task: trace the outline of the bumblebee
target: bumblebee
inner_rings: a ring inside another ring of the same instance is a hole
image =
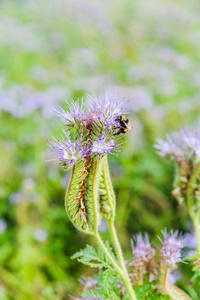
[[[117,117],[117,121],[119,122],[119,126],[114,129],[118,129],[119,130],[115,133],[114,134],[114,135],[118,135],[122,133],[126,133],[128,130],[132,128],[129,124],[129,120],[127,119],[125,115],[122,115]]]

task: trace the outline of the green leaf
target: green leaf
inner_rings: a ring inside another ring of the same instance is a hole
[[[116,275],[114,273],[116,272],[112,271],[114,270],[108,269],[104,271],[102,275],[103,279],[103,283],[102,287],[104,292],[106,296],[110,296],[109,295],[110,284],[111,278],[115,277],[112,275]]]
[[[88,245],[87,245],[85,249],[81,250],[73,255],[71,258],[74,259],[76,258],[77,260],[86,265],[88,265],[93,268],[97,268],[102,269],[102,268],[111,269],[111,264],[109,260],[105,255],[103,251],[99,246],[97,250],[97,252],[92,246]],[[112,255],[113,256],[114,255],[108,243],[106,243],[106,247]]]

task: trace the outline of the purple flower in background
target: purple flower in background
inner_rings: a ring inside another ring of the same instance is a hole
[[[42,228],[38,228],[40,229],[35,230],[34,235],[35,240],[40,242],[44,242],[48,237],[48,234],[46,230]]]
[[[1,218],[0,221],[0,234],[4,233],[7,227],[7,224],[5,220]]]
[[[178,161],[182,159],[183,154],[180,148],[179,147],[168,134],[166,140],[167,141],[162,140],[161,138],[157,139],[157,143],[159,144],[155,144],[154,147],[158,150],[157,153],[162,157],[164,157],[169,158],[173,160],[173,159],[177,159]]]
[[[156,249],[152,248],[151,243],[150,243],[148,234],[146,232],[144,237],[145,238],[143,238],[141,233],[140,233],[134,237],[133,240],[131,240],[132,251],[135,258],[144,262],[148,262],[154,255],[155,254],[155,250]]]
[[[95,288],[98,282],[95,278],[90,277],[86,277],[84,276],[80,279],[79,280],[79,281],[82,285],[84,287],[84,291],[88,290],[93,289]]]
[[[184,242],[186,248],[187,247],[192,249],[196,249],[197,245],[197,238],[195,232],[191,232],[193,233],[189,233],[185,234],[185,238]]]
[[[184,243],[185,238],[181,235],[179,235],[178,230],[174,232],[171,230],[169,234],[168,234],[166,230],[164,231],[162,231],[163,237],[163,241],[158,237],[162,244],[160,251],[161,255],[165,258],[165,261],[167,265],[172,267],[173,268],[175,267],[176,263],[183,262],[181,258],[181,251],[184,246],[185,248],[185,241]]]
[[[174,159],[178,161],[186,160],[194,158],[198,161],[199,161],[200,157],[200,134],[197,132],[190,130],[182,130],[179,132],[175,132],[170,135],[168,135],[167,134],[165,142],[163,139],[157,139],[157,143],[153,146],[158,150],[157,152],[161,157],[165,157],[173,160]]]
[[[182,276],[182,274],[180,270],[174,269],[176,270],[170,270],[169,277],[169,281],[173,284],[175,284]]]

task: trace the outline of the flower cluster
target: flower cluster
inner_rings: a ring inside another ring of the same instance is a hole
[[[162,232],[163,236],[163,240],[159,239],[163,245],[160,246],[152,247],[151,243],[150,243],[148,234],[146,232],[144,238],[141,233],[134,237],[134,240],[131,240],[131,244],[134,258],[130,261],[129,266],[131,269],[130,275],[135,285],[140,285],[143,283],[144,275],[148,272],[153,280],[160,274],[160,269],[164,266],[170,267],[175,270],[177,263],[182,262],[181,255],[181,251],[184,246],[185,248],[185,237],[178,234],[178,231],[170,231],[168,234],[166,230]]]
[[[174,231],[170,231],[169,235],[166,230],[164,231],[162,231],[163,237],[163,242],[161,239],[162,247],[160,248],[160,252],[162,256],[162,258],[163,256],[167,265],[173,267],[171,268],[175,268],[176,264],[180,262],[182,262],[181,255],[181,251],[184,246],[185,248],[185,241],[184,243],[185,238],[181,235],[179,235],[178,231],[172,232]]]
[[[199,161],[200,159],[200,134],[197,132],[190,130],[182,130],[179,132],[175,132],[170,135],[166,135],[166,141],[162,140],[163,139],[158,139],[156,144],[153,146],[158,150],[157,152],[161,157],[165,157],[179,162],[181,161],[195,159],[193,160]]]
[[[129,267],[131,267],[131,271],[130,275],[135,285],[139,285],[143,284],[143,277],[146,273],[150,272],[148,273],[154,274],[155,264],[154,256],[155,254],[155,250],[151,245],[148,234],[146,232],[144,238],[143,237],[141,233],[138,234],[138,235],[134,237],[131,241],[132,250],[134,258],[133,259],[129,264]]]
[[[135,245],[132,239],[131,242],[132,250],[134,257],[138,260],[140,260],[146,262],[153,257],[155,253],[155,249],[153,249],[149,240],[149,237],[147,233],[145,233],[145,237],[143,238],[141,233],[139,233],[135,238],[134,236],[135,243]]]
[[[68,169],[74,165],[79,158],[88,158],[102,156],[106,154],[111,154],[115,155],[115,151],[119,151],[119,144],[118,132],[122,127],[119,117],[126,113],[124,110],[124,102],[115,100],[115,95],[109,95],[105,93],[99,97],[89,95],[85,103],[81,100],[76,102],[72,101],[67,102],[68,106],[68,111],[61,109],[55,113],[60,116],[61,120],[66,126],[65,135],[62,141],[56,140],[49,142],[49,146],[51,146],[58,160],[62,163],[65,168]]]
[[[199,201],[199,194],[198,186],[200,181],[200,177],[198,169],[200,164],[200,133],[190,130],[182,130],[179,132],[175,132],[170,135],[167,135],[166,141],[159,139],[156,141],[159,143],[153,146],[158,150],[157,153],[162,157],[168,158],[174,160],[176,168],[176,174],[174,182],[174,189],[171,194],[182,204],[187,196],[187,192],[189,188],[192,188],[193,197],[195,201]],[[193,174],[196,174],[196,183],[189,187],[191,176],[192,178]]]

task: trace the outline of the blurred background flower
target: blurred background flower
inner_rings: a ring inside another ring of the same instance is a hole
[[[53,109],[59,110],[60,105],[67,111],[65,100],[81,98],[92,91],[97,95],[104,90],[117,92],[116,98],[129,100],[129,109],[133,112],[127,116],[134,129],[125,137],[122,152],[109,158],[109,162],[116,194],[118,201],[116,224],[120,239],[127,257],[131,257],[131,248],[129,242],[131,235],[140,232],[150,232],[153,241],[164,227],[180,230],[184,232],[194,232],[187,212],[171,195],[174,169],[172,164],[161,159],[153,147],[158,137],[164,138],[167,132],[177,131],[188,126],[195,131],[199,131],[200,95],[200,79],[199,64],[200,42],[199,36],[200,26],[200,2],[193,0],[178,1],[140,0],[108,1],[76,0],[46,0],[24,1],[2,0],[0,5],[0,177],[0,296],[2,300],[42,299],[53,300],[68,299],[69,294],[79,294],[78,278],[82,275],[92,277],[91,271],[69,258],[73,253],[90,241],[87,236],[82,235],[73,228],[64,209],[64,197],[70,174],[64,174],[56,161],[46,162],[51,158],[50,151],[46,145],[52,134],[59,139],[60,129],[63,124],[56,118]],[[182,264],[182,276],[177,283],[184,289],[192,275],[190,265]],[[108,234],[106,227],[102,225],[102,234],[105,238]],[[194,300],[198,300],[200,296],[197,292],[193,295]]]

